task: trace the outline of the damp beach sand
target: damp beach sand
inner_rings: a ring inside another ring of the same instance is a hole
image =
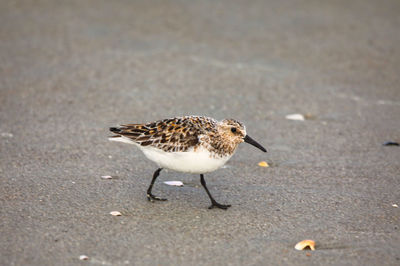
[[[128,1],[0,1],[0,265],[255,265],[400,265],[400,260],[400,146],[382,144],[388,141],[400,143],[400,90],[399,1]],[[156,165],[144,158],[140,151],[108,141],[110,126],[132,122],[146,122],[187,114],[204,115],[218,119],[233,118],[243,122],[251,136],[269,150],[265,154],[249,145],[242,145],[224,167],[206,176],[210,191],[221,203],[233,203],[228,210],[208,209],[209,200],[196,175],[163,170],[153,189],[154,194],[166,197],[168,201],[152,203],[147,200],[146,192]],[[307,239],[315,241],[315,250],[295,250],[296,243]],[[183,186],[173,186],[163,183],[170,180],[182,182]],[[294,113],[305,119],[286,119]],[[259,167],[258,162],[265,162],[268,167]]]

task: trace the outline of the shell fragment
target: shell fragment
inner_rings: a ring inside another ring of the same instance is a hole
[[[113,211],[109,213],[112,215],[115,216],[121,216],[122,214],[118,211]]]
[[[291,120],[304,121],[305,119],[304,115],[300,114],[288,114],[290,115],[286,115],[285,119],[286,117],[286,119]]]
[[[269,164],[267,162],[263,161],[262,161],[257,164],[261,167],[269,167]]]
[[[171,186],[178,186],[180,187],[184,185],[183,182],[179,181],[165,181],[164,183]]]
[[[5,137],[12,138],[13,136],[13,134],[11,133],[6,132],[2,132],[0,135],[2,136],[0,137]]]
[[[295,246],[294,248],[297,250],[303,250],[307,248],[310,248],[311,250],[315,250],[315,241],[311,240],[305,240],[298,242]]]
[[[87,260],[90,258],[88,256],[84,255],[80,255],[79,258],[81,260]]]

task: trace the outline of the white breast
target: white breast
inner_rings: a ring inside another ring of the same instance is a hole
[[[202,147],[198,148],[195,152],[193,148],[186,152],[166,152],[160,149],[155,148],[150,146],[143,146],[139,145],[128,138],[124,137],[119,137],[115,138],[110,138],[111,141],[117,141],[126,143],[133,144],[142,150],[146,157],[159,165],[159,167],[170,169],[175,171],[192,173],[196,173],[200,174],[215,171],[221,167],[230,159],[233,154],[222,157],[213,157],[211,153],[206,149]]]
[[[166,152],[162,150],[156,148],[139,146],[147,158],[157,163],[160,167],[169,169],[181,172],[196,173],[200,174],[209,172],[214,171],[221,167],[229,160],[232,155],[227,156],[223,157],[212,157],[209,151],[204,148],[200,148],[195,151],[192,149],[186,152]]]

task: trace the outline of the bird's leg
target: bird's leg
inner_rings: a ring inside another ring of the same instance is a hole
[[[152,180],[150,186],[148,188],[147,193],[147,197],[149,201],[159,200],[160,201],[165,201],[168,199],[158,197],[153,195],[151,192],[153,186],[155,182],[155,181],[159,175],[159,174],[162,169],[161,167],[154,172]]]
[[[206,185],[206,182],[204,178],[203,174],[200,174],[201,179],[201,183],[204,188],[210,199],[212,204],[209,208],[210,209],[211,209],[215,207],[226,210],[228,208],[232,206],[230,205],[224,205],[217,203],[210,193]]]

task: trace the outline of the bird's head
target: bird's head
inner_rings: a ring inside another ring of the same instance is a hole
[[[247,135],[245,126],[240,122],[236,120],[232,119],[225,119],[218,123],[218,129],[220,133],[222,136],[236,147],[239,143],[246,142],[256,147],[265,152],[267,150],[258,143]]]

